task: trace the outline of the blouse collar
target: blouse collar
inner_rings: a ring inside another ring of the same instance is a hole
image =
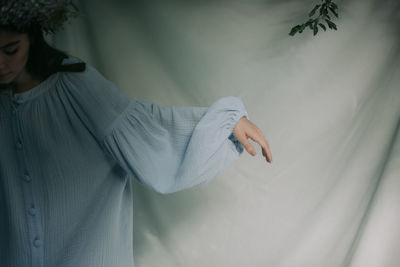
[[[10,89],[4,90],[0,90],[0,95],[6,95],[10,97],[15,103],[21,104],[38,96],[54,86],[59,77],[60,73],[56,72],[51,75],[44,80],[39,84],[24,92],[12,94],[12,90]],[[67,58],[63,59],[62,64],[73,61],[76,61],[70,58]]]
[[[16,103],[21,104],[25,102],[34,98],[43,93],[53,86],[56,81],[58,76],[58,72],[51,75],[39,84],[26,91],[19,93],[17,93],[13,94],[11,89],[3,90],[0,91],[0,94],[3,94],[8,96]]]

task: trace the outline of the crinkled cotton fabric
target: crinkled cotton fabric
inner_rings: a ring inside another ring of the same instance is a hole
[[[248,115],[242,102],[238,97],[223,97],[208,107],[163,107],[149,101],[132,99],[88,63],[84,72],[57,72],[38,85],[25,92],[14,94],[9,90],[0,91],[0,264],[4,267],[134,267],[133,250],[132,179],[157,192],[166,194],[207,183],[238,158],[243,151],[243,146],[231,134],[238,120]],[[63,64],[79,62],[77,58],[64,59]]]

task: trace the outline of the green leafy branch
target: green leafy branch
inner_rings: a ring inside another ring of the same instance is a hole
[[[292,28],[289,35],[293,36],[297,33],[302,33],[305,28],[308,27],[310,28],[308,29],[313,30],[314,37],[318,33],[319,27],[325,31],[326,31],[327,27],[323,24],[326,22],[329,29],[337,30],[337,26],[331,19],[331,14],[338,19],[338,6],[331,0],[322,0],[322,4],[318,4],[308,13],[309,17],[308,21],[300,25],[297,25]],[[319,13],[316,17],[313,16]]]

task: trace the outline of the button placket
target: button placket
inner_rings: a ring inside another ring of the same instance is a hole
[[[21,150],[22,149],[22,145],[21,140],[17,140],[17,141],[16,145],[17,149]]]
[[[39,248],[42,244],[42,240],[37,237],[36,237],[33,242],[34,246],[37,248]]]
[[[34,216],[36,213],[36,209],[34,207],[30,207],[32,208],[29,208],[28,213],[32,216]]]
[[[30,174],[30,163],[27,157],[26,150],[21,127],[21,121],[19,117],[19,105],[18,101],[22,101],[21,98],[16,97],[12,102],[11,108],[12,120],[12,125],[16,150],[16,152],[20,166],[23,171],[21,179],[23,181],[22,185],[24,202],[27,214],[26,218],[28,226],[29,239],[32,240],[31,247],[32,266],[39,267],[43,267],[44,261],[43,242],[42,225],[41,227],[40,211],[36,204],[32,181],[32,177]]]
[[[23,179],[24,177],[24,181],[29,182],[31,181],[31,178],[29,174],[27,173],[25,173]]]

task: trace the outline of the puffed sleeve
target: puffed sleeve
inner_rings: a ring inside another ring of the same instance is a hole
[[[139,182],[151,189],[163,194],[171,193],[207,183],[221,172],[229,165],[238,158],[243,151],[243,145],[236,140],[232,134],[233,128],[241,117],[248,116],[241,99],[235,97],[222,97],[208,108],[202,107],[163,107],[146,100],[132,100],[126,109],[110,128],[104,140],[104,147],[121,166]]]
[[[65,106],[71,107],[88,130],[92,133],[107,156],[118,164],[131,176],[146,187],[163,194],[170,193],[206,183],[223,171],[226,167],[238,158],[243,151],[243,145],[236,140],[232,134],[234,127],[241,117],[248,116],[242,101],[236,97],[222,97],[209,107],[180,107],[176,106],[164,107],[146,100],[137,100],[130,97],[124,92],[119,89],[92,66],[87,64],[86,71],[78,73],[66,72],[62,74],[60,83],[65,90],[63,98],[67,102]],[[66,58],[65,63],[75,61]]]
[[[105,132],[113,122],[117,119],[130,103],[131,98],[124,92],[118,89],[116,85],[105,77],[94,67],[86,63],[86,67],[84,71],[80,72],[64,72],[60,73],[59,85],[64,89],[60,97],[65,102],[64,106],[74,112],[79,118],[88,130],[95,138],[97,142],[101,143],[104,138]],[[63,60],[63,65],[80,62],[81,60],[71,57]]]

